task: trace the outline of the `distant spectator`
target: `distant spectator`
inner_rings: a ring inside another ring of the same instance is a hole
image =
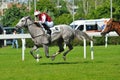
[[[101,29],[102,31],[105,27],[107,23],[107,20],[105,20],[103,26],[102,24]]]
[[[12,48],[17,48],[18,50],[18,43],[17,39],[13,39],[12,44]],[[17,34],[16,30],[14,30],[13,33],[13,35]]]

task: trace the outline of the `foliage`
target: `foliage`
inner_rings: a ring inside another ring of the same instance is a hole
[[[3,20],[1,20],[4,26],[15,26],[15,25],[21,17],[25,16],[27,12],[26,13],[26,9],[23,5],[21,8],[17,8],[16,5],[12,5],[14,6],[6,10],[2,19]]]
[[[57,24],[68,24],[68,26],[71,21],[72,23],[72,16],[69,14],[62,14],[62,15],[56,18],[55,18],[54,22]]]
[[[104,8],[102,7],[97,8],[96,10],[91,13],[90,14],[90,18],[94,19],[97,18],[97,19],[102,18],[109,18],[110,15],[107,15],[111,13],[109,11],[110,9],[109,8],[105,6]],[[101,11],[101,12],[100,13],[100,11]]]
[[[56,17],[54,15],[55,12],[59,12],[55,9],[55,4],[51,2],[53,1],[49,0],[45,0],[47,1],[41,0],[39,0],[38,2],[37,0],[36,7],[37,5],[36,10],[40,10],[42,12],[47,12],[52,18]],[[33,18],[35,16],[33,15],[35,10],[34,7],[34,5],[32,5],[32,7],[30,8],[32,8],[30,12],[30,14]],[[34,4],[33,2],[32,4]]]
[[[68,24],[71,22],[67,20],[69,20],[70,19],[67,19],[71,17],[65,5],[66,5],[65,1],[62,0],[60,3],[60,4],[62,7],[61,8],[57,8],[57,4],[56,6],[55,1],[48,0],[44,1],[45,0],[39,0],[36,5],[37,5],[37,6],[36,10],[40,10],[41,12],[45,12],[49,14],[52,18],[55,24],[65,23]],[[34,17],[33,15],[34,11],[34,7],[33,6],[30,12],[31,16]]]
[[[56,12],[55,5],[56,4],[53,4],[51,0],[45,0],[47,1],[41,0],[39,0],[37,3],[37,9],[35,10],[40,10],[42,12],[47,12],[53,19],[54,17],[54,12]]]
[[[78,19],[82,18],[87,19],[104,18],[109,18],[110,16],[110,0],[75,0],[75,5],[79,6],[77,7],[79,8],[75,11],[77,11],[75,15],[75,20]],[[71,15],[68,10],[66,6],[67,4],[67,0],[61,0],[59,1],[59,5],[61,5],[61,8],[57,8],[57,0],[45,0],[47,1],[42,0],[38,0],[37,3],[36,9],[41,11],[42,12],[46,12],[52,17],[54,22],[55,22],[55,24],[65,23],[66,24],[70,24],[72,21],[72,16],[69,15]],[[8,26],[16,24],[16,23],[23,15],[24,17],[26,13],[24,5],[22,8],[18,8],[14,6],[13,5],[13,10],[12,8],[7,10],[6,11],[4,16],[3,17],[3,24],[6,26]],[[120,6],[120,0],[114,0],[113,3],[113,18],[116,18],[114,19],[119,20],[120,18],[120,13],[119,15],[120,9],[119,4]],[[30,16],[31,14],[32,18],[34,18],[34,14],[33,16],[34,10],[34,5],[31,5]],[[34,4],[34,0],[32,0],[31,4]],[[86,7],[84,6],[85,4],[86,6]],[[13,17],[14,14],[14,19]],[[17,21],[16,19],[17,17]],[[7,19],[7,23],[6,21]],[[72,4],[72,1],[71,2]],[[59,21],[56,21],[57,20]]]
[[[33,47],[34,45],[33,41],[30,39],[26,39],[26,44],[27,42],[26,46],[29,48]]]
[[[103,4],[102,2],[102,5],[99,5],[96,9],[91,11],[87,16],[87,18],[90,18],[94,19],[98,18],[96,19],[103,18],[110,18],[110,7],[111,3],[110,5],[110,0],[106,0]],[[112,2],[112,6],[113,4],[112,9],[112,14],[114,19],[119,20],[120,18],[120,13],[119,15],[120,10],[120,6],[119,8],[120,3],[119,2],[120,0],[116,0]]]
[[[116,20],[120,20],[120,2],[119,4],[120,0],[116,1],[118,0],[114,1],[113,8],[114,12],[113,10],[113,18]]]

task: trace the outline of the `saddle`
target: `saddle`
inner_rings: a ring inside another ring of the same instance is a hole
[[[47,34],[51,35],[51,31],[47,25],[45,24],[39,24],[38,22],[34,22],[35,25],[39,27],[43,26],[44,30],[47,30]]]
[[[42,24],[42,25],[47,32],[47,34],[51,35],[52,34],[58,32],[60,32],[60,28],[56,26],[55,26],[51,28],[49,28],[46,24]],[[37,22],[35,22],[36,26],[40,27],[41,25]]]

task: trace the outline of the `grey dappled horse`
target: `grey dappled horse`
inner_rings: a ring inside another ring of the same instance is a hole
[[[54,60],[57,55],[64,51],[63,44],[63,43],[67,44],[65,45],[68,46],[69,49],[63,53],[63,58],[65,61],[67,53],[73,49],[73,45],[72,47],[71,42],[76,36],[79,40],[82,40],[84,38],[88,40],[92,40],[87,34],[78,30],[73,30],[70,26],[66,25],[61,25],[53,26],[58,29],[60,30],[51,34],[51,37],[47,34],[45,30],[42,26],[41,24],[41,26],[37,26],[32,19],[29,16],[25,17],[24,17],[17,23],[16,28],[20,28],[24,27],[27,28],[31,36],[34,43],[34,47],[32,48],[30,52],[32,56],[36,59],[41,58],[41,56],[38,57],[38,56],[34,54],[34,51],[38,49],[40,45],[42,45],[44,49],[46,57],[48,58],[51,57],[52,60]],[[50,42],[57,41],[58,47],[59,45],[59,50],[54,54],[52,56],[49,56],[49,50],[48,46],[49,44],[49,40],[50,40],[52,41]]]

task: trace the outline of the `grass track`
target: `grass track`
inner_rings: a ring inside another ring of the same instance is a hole
[[[87,50],[87,60],[83,59],[83,47],[79,46],[74,47],[74,48],[67,56],[67,61],[63,61],[62,56],[62,55],[57,56],[55,60],[56,61],[51,61],[51,60],[46,58],[43,53],[44,53],[42,48],[40,48],[40,54],[44,57],[38,63],[34,60],[30,54],[28,54],[30,50],[29,48],[26,49],[25,53],[25,61],[21,61],[21,49],[15,50],[17,49],[11,49],[13,48],[9,47],[0,48],[0,80],[120,80],[120,46],[118,45],[109,45],[107,49],[103,46],[95,46],[94,49],[94,55],[95,59],[92,61],[90,58],[90,48],[88,45]],[[52,53],[54,52],[59,48],[55,47],[50,47],[50,52]]]

